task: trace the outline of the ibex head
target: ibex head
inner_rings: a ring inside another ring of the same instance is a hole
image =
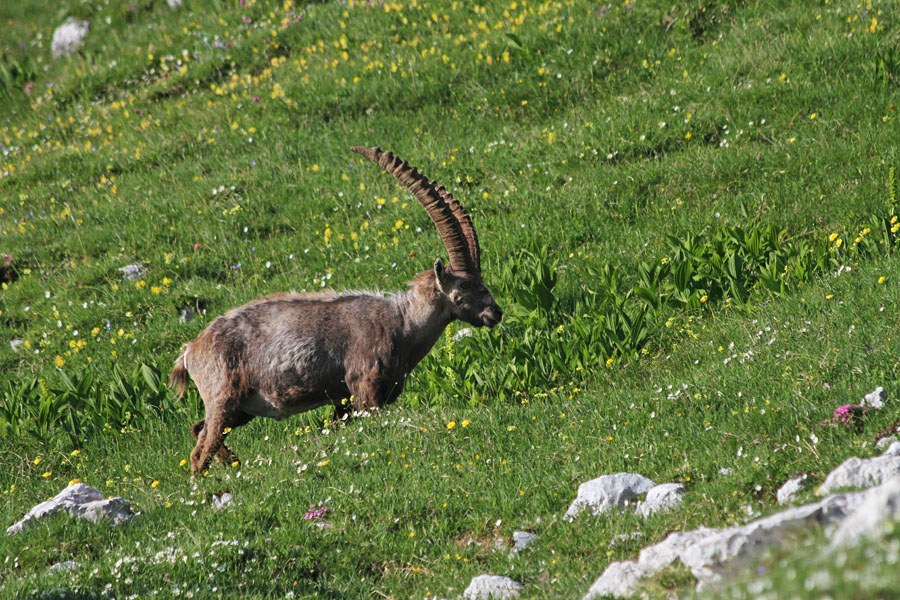
[[[482,279],[478,239],[470,218],[463,208],[444,187],[428,179],[407,163],[377,147],[351,147],[352,151],[359,153],[379,164],[406,186],[413,195],[422,205],[436,226],[449,255],[450,264],[446,267],[440,259],[435,261],[434,268],[438,290],[449,302],[453,316],[471,325],[494,327],[502,320],[502,312]]]

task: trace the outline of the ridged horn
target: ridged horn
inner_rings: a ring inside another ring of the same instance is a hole
[[[476,270],[480,271],[480,247],[478,241],[477,235],[469,215],[458,201],[442,186],[437,186],[436,182],[432,181],[431,183],[436,186],[437,191],[448,205],[459,223],[462,232],[466,240],[470,256]]]
[[[480,269],[480,254],[475,230],[467,213],[446,189],[425,177],[414,168],[388,151],[386,152],[377,147],[369,147],[353,146],[351,150],[368,158],[381,166],[407,187],[412,195],[418,200],[437,227],[449,256],[451,269],[457,272],[473,273]]]

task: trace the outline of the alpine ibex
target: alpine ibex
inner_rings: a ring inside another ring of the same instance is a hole
[[[178,356],[168,382],[182,394],[192,378],[204,403],[205,418],[190,428],[198,443],[191,454],[191,468],[195,474],[205,471],[214,455],[220,462],[232,463],[237,458],[223,443],[227,429],[244,425],[257,416],[279,419],[328,404],[335,406],[334,420],[343,419],[352,411],[380,407],[397,399],[411,370],[426,355],[449,323],[456,318],[476,326],[495,327],[503,316],[481,276],[479,243],[470,217],[449,192],[388,152],[377,148],[354,147],[350,149],[378,163],[408,188],[436,225],[449,255],[449,267],[437,259],[432,269],[419,274],[405,291],[387,295],[359,291],[342,295],[331,292],[305,294],[285,293],[262,297],[232,310],[215,320]]]

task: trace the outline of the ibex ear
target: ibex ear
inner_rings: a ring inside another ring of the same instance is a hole
[[[439,289],[444,293],[445,272],[446,274],[445,267],[442,261],[439,258],[434,261],[433,269],[435,274]]]

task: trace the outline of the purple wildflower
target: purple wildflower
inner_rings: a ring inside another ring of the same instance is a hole
[[[317,519],[323,517],[330,509],[326,506],[316,508],[315,505],[310,505],[310,508],[303,517],[304,520],[308,520]]]
[[[860,421],[861,417],[869,411],[869,407],[864,407],[860,405],[847,404],[836,407],[831,421],[842,425],[847,428],[850,428],[861,424]]]

